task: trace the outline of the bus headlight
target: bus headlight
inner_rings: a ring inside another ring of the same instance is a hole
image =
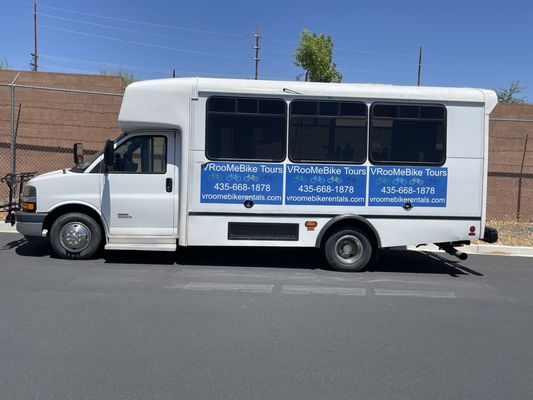
[[[34,186],[28,185],[26,186],[25,186],[24,190],[21,196],[21,207],[22,211],[29,212],[36,212],[36,200],[37,194],[36,189]]]

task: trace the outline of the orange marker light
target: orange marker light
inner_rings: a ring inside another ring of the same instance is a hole
[[[27,212],[31,212],[35,211],[36,207],[36,204],[33,202],[23,202],[22,205],[22,210]]]
[[[309,228],[313,228],[317,227],[317,222],[315,221],[306,221],[305,223],[305,227]]]

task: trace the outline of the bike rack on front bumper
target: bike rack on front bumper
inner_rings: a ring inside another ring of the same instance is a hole
[[[25,183],[35,176],[36,172],[24,172],[20,173],[9,173],[0,179],[1,183],[6,183],[9,189],[9,197],[7,203],[0,204],[0,210],[7,211],[5,222],[14,225],[15,223],[15,212],[21,209],[22,202],[21,195],[23,191]]]

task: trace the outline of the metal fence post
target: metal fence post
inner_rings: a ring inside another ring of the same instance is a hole
[[[520,221],[521,205],[522,190],[523,174],[526,155],[527,151],[528,141],[529,135],[526,135],[525,140],[524,149],[523,151],[521,167],[519,176],[518,187],[517,211],[516,220],[518,222]]]
[[[15,174],[16,170],[16,141],[15,118],[15,94],[16,96],[15,89],[15,84],[20,74],[19,71],[11,84],[10,112],[10,172]]]

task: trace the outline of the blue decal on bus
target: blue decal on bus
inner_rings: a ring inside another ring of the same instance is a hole
[[[368,206],[402,206],[408,202],[414,207],[446,207],[447,195],[447,190],[448,168],[432,167],[405,167],[383,166],[370,166]]]
[[[318,205],[333,206],[340,205],[361,206],[365,206],[366,185],[367,167],[363,166],[292,164],[286,164],[286,185],[285,204],[290,205]]]
[[[234,162],[208,162],[201,165],[201,184],[200,203],[209,203],[241,204],[248,200],[250,200],[257,204],[282,204],[283,182],[283,166],[278,164],[243,163]]]

